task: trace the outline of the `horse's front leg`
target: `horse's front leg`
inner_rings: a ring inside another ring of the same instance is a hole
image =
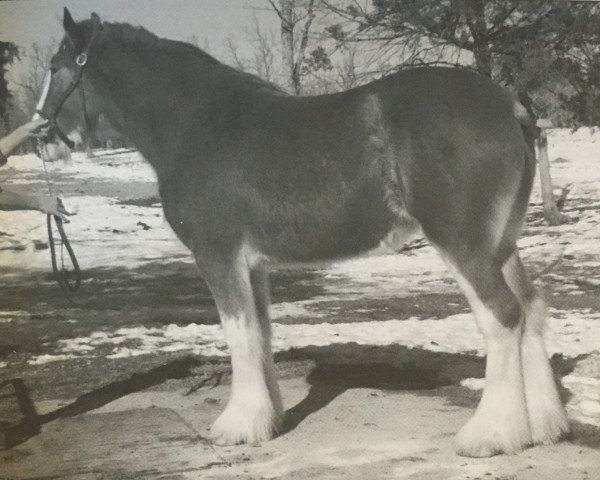
[[[218,309],[224,334],[230,350],[232,369],[232,383],[229,401],[224,411],[212,426],[210,436],[215,443],[225,445],[244,443],[252,444],[271,439],[280,429],[283,416],[283,410],[277,381],[275,377],[271,347],[271,331],[268,313],[269,293],[267,274],[262,269],[252,266],[248,257],[240,253],[235,259],[216,263],[213,259],[205,262],[197,255],[198,263],[213,295]]]

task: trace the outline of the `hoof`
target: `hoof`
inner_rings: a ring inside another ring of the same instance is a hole
[[[215,445],[257,444],[272,439],[280,431],[282,423],[282,415],[277,413],[271,408],[264,408],[253,411],[247,407],[243,408],[228,406],[216,421],[210,429],[209,438]]]
[[[519,422],[512,418],[508,418],[504,415],[499,416],[497,411],[495,415],[485,415],[477,411],[472,419],[460,430],[455,439],[457,455],[472,457],[489,457],[500,454],[516,454],[532,444],[531,436],[526,415]]]
[[[551,367],[546,353],[541,335],[524,335],[522,348],[523,354],[523,365],[528,415],[533,444],[552,444],[557,442],[568,435],[570,429],[565,410],[562,404]]]
[[[532,435],[532,442],[535,444],[547,445],[556,443],[569,436],[570,429],[566,414],[564,409],[558,401],[554,401],[547,403],[534,401],[532,405],[528,405],[529,411],[530,426]]]

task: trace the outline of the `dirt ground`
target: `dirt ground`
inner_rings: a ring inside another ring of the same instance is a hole
[[[484,358],[472,353],[447,353],[397,345],[361,345],[349,343],[288,349],[275,355],[287,416],[285,431],[276,439],[257,446],[217,447],[205,439],[206,431],[225,405],[229,389],[230,367],[226,356],[195,356],[178,351],[109,359],[101,349],[93,356],[46,363],[31,363],[31,359],[52,351],[56,341],[124,328],[218,323],[217,313],[207,289],[190,261],[174,258],[168,262],[148,262],[136,268],[112,265],[84,270],[83,285],[73,304],[68,303],[48,272],[38,268],[0,267],[0,436],[0,479],[255,479],[266,478],[299,479],[555,479],[592,480],[600,478],[600,428],[574,420],[572,438],[558,445],[533,447],[518,455],[475,460],[454,455],[452,437],[473,412],[481,392],[462,386],[461,380],[484,377]],[[341,299],[331,294],[339,283],[316,269],[273,274],[273,302],[302,302],[318,297],[325,316],[301,322],[344,323],[364,321],[364,311],[374,320],[408,319],[413,316],[437,319],[469,311],[465,299],[453,288],[382,298]],[[65,201],[83,190],[120,199],[125,204],[151,204],[157,200],[155,186],[146,182],[124,185],[117,182],[94,182],[83,185],[65,175],[56,182]],[[600,296],[594,287],[574,296],[556,288],[552,276],[540,279],[552,308],[600,312]],[[559,379],[583,368],[600,372],[600,352],[574,357],[555,355],[551,361]],[[552,273],[568,276],[574,267],[567,257]],[[574,394],[567,387],[561,388],[565,402]],[[283,317],[278,323],[294,323],[299,319]],[[26,188],[43,188],[42,180]]]
[[[43,351],[45,345],[57,338],[134,324],[159,325],[175,316],[179,322],[217,322],[216,313],[207,291],[189,264],[172,264],[167,268],[146,266],[141,284],[137,274],[110,268],[91,273],[76,307],[67,304],[54,284],[26,274],[3,287],[3,305],[25,313],[15,329],[2,328],[2,353],[15,366],[2,371],[3,379],[21,379],[22,390],[6,385],[2,391],[3,425],[10,447],[0,453],[0,479],[67,478],[78,479],[133,478],[252,478],[307,478],[532,479],[594,479],[600,477],[600,429],[575,423],[572,441],[530,449],[517,456],[476,459],[460,458],[453,453],[452,436],[471,414],[478,400],[478,393],[459,385],[462,378],[483,377],[483,359],[477,356],[432,352],[398,346],[366,346],[345,344],[288,351],[277,355],[277,367],[288,415],[286,431],[278,438],[260,446],[212,447],[203,436],[226,402],[230,370],[228,362],[221,358],[200,358],[178,354],[135,357],[117,360],[96,357],[82,361],[55,362],[37,366],[17,361]],[[275,295],[298,299],[316,294],[310,272],[275,276]],[[466,306],[458,297],[441,295],[410,299],[430,308],[430,315],[452,303],[458,311]],[[554,357],[554,368],[561,376],[571,372],[577,361]],[[27,408],[15,408],[18,400],[35,408],[35,416],[26,417]],[[398,317],[403,307],[389,313],[383,303],[380,314]]]

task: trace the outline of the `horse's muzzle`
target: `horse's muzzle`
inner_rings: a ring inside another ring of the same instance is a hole
[[[62,131],[57,122],[58,115],[62,106],[77,85],[72,83],[63,95],[59,103],[58,107],[54,109],[54,112],[48,114],[44,112],[46,105],[47,97],[50,89],[51,77],[51,73],[47,71],[44,81],[43,91],[36,106],[36,110],[33,118],[43,118],[48,119],[51,127],[47,138],[41,139],[42,142],[49,142],[54,134],[60,138],[72,151],[76,144]]]

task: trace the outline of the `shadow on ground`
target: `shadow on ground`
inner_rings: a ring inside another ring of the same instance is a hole
[[[347,390],[361,388],[378,389],[390,392],[410,391],[417,395],[432,395],[445,397],[450,404],[474,408],[479,400],[480,393],[459,385],[463,378],[483,378],[485,366],[483,358],[465,354],[455,354],[408,348],[399,345],[385,346],[369,346],[353,344],[339,344],[322,347],[310,347],[282,352],[276,355],[277,368],[280,377],[305,376],[310,386],[307,396],[286,412],[286,422],[282,434],[292,431],[311,414],[322,409]],[[27,388],[21,379],[14,379],[3,383],[13,385],[13,393],[20,410],[21,421],[0,423],[0,433],[4,434],[5,447],[13,447],[38,434],[42,425],[56,419],[75,416],[94,410],[129,394],[149,389],[169,381],[192,381],[195,374],[210,365],[213,372],[216,363],[221,376],[228,376],[230,371],[229,364],[221,359],[203,359],[192,357],[183,357],[141,373],[134,373],[127,378],[113,382],[81,395],[72,403],[42,415],[37,414]],[[587,425],[573,423],[573,443],[600,449],[600,429]],[[568,375],[582,357],[570,360],[556,355],[552,363],[557,377]],[[169,385],[169,389],[180,389],[183,383]],[[563,388],[564,400],[568,399],[569,391]]]
[[[69,310],[76,308],[97,311],[150,308],[165,311],[170,309],[195,308],[198,312],[214,307],[214,302],[207,286],[200,276],[194,263],[182,260],[172,260],[166,263],[152,262],[134,268],[118,267],[95,268],[82,271],[82,285],[77,294],[73,297],[74,305],[67,300],[62,293],[51,272],[29,272],[24,274],[20,271],[8,268],[0,268],[0,276],[11,279],[0,288],[0,303],[5,311],[26,311],[36,315],[46,315],[49,308]],[[315,296],[324,295],[325,291],[319,280],[323,277],[320,273],[312,271],[300,272],[277,272],[272,275],[273,296],[279,301],[290,302],[309,299]],[[194,320],[197,323],[219,323],[216,313],[205,318],[198,314]]]
[[[202,361],[198,358],[186,357],[152,369],[140,374],[135,373],[126,379],[114,382],[87,393],[82,394],[72,403],[46,414],[38,415],[33,402],[29,396],[29,392],[22,379],[18,378],[3,382],[0,387],[12,385],[14,396],[19,407],[22,420],[14,424],[7,423],[0,423],[0,431],[3,431],[5,446],[10,448],[23,442],[40,432],[40,426],[58,418],[72,417],[101,407],[113,401],[132,393],[138,392],[172,379],[182,379],[192,375],[191,368],[201,365]],[[4,397],[9,395],[4,393]]]

